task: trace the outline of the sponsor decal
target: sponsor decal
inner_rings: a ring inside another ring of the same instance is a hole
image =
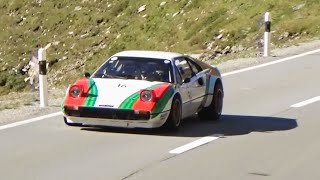
[[[101,107],[110,107],[111,108],[115,106],[111,105],[98,105]]]
[[[118,57],[113,57],[112,56],[111,61],[114,61],[118,59]]]
[[[117,88],[118,87],[126,88],[128,86],[125,84],[118,84]]]
[[[170,64],[171,61],[169,60],[164,60],[165,65],[166,64]]]

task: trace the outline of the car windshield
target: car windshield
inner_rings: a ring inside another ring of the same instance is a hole
[[[173,75],[172,68],[170,60],[162,59],[149,58],[131,57],[112,57],[101,66],[93,75],[94,78],[113,78],[130,79],[134,79],[152,81],[168,82],[171,83],[173,82]]]

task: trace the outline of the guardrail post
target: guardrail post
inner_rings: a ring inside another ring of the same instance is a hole
[[[270,14],[271,13],[267,12],[265,14],[265,24],[264,41],[264,57],[268,57],[270,55],[270,51],[271,35],[271,19]]]
[[[47,76],[46,59],[46,49],[42,48],[41,47],[38,51],[39,69],[39,81],[40,99],[40,107],[43,107],[48,106],[48,98],[47,81]]]

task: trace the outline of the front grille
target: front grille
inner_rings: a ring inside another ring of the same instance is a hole
[[[70,116],[83,117],[92,118],[111,119],[116,119],[121,120],[119,119],[126,120],[149,120],[150,118],[150,113],[148,112],[144,112],[136,113],[136,112],[132,110],[118,109],[105,108],[89,107],[79,107],[78,110],[74,110],[74,109],[69,107],[65,107],[65,111],[66,115]]]

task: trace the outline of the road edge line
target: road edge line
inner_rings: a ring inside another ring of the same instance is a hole
[[[280,63],[294,59],[305,56],[316,53],[320,52],[320,49],[315,49],[317,50],[310,51],[300,54],[284,58],[270,62],[257,65],[250,67],[245,68],[233,71],[221,74],[222,78],[223,77],[227,76],[244,72],[260,68],[276,64]]]
[[[4,125],[2,126],[0,126],[0,130],[2,130],[15,127],[23,125],[34,122],[42,120],[53,117],[57,116],[62,115],[62,112],[58,112],[54,113],[38,117],[26,120],[13,123]]]

